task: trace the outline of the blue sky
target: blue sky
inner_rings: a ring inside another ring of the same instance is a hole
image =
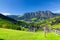
[[[33,12],[41,10],[41,11],[45,10],[49,10],[53,12],[60,12],[60,0],[0,0],[0,13],[1,13],[5,15],[8,14],[6,15],[11,15],[9,14],[14,15],[19,15],[23,14],[27,12]]]

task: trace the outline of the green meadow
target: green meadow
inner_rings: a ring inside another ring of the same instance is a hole
[[[14,30],[8,29],[0,28],[0,39],[3,40],[60,40],[60,35],[58,35],[54,33],[46,33],[46,37],[45,37],[43,32],[28,32],[24,31]]]

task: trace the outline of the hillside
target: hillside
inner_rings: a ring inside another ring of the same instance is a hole
[[[60,40],[60,36],[55,34],[56,33],[48,33],[46,34],[46,38],[44,37],[44,33],[43,32],[39,32],[35,33],[36,32],[31,32],[19,31],[15,30],[7,29],[0,28],[0,39],[7,40]],[[52,35],[52,36],[51,37],[51,35]]]
[[[17,20],[19,15],[7,15],[7,16],[16,20]]]
[[[0,27],[3,28],[15,29],[17,29],[18,26],[23,26],[27,23],[19,21],[18,21],[9,17],[5,16],[1,14],[0,15]]]
[[[32,31],[32,27],[34,31],[39,30],[43,29],[43,26],[47,26],[53,28],[51,29],[56,28],[58,28],[60,24],[60,14],[58,13],[53,13],[50,11],[36,11],[38,12],[33,12],[25,13],[25,14],[21,16],[14,16],[15,18],[12,19],[14,19],[18,20],[23,21],[27,23],[29,23],[23,27],[29,28],[27,29]],[[11,17],[13,17],[13,15],[8,16],[10,15],[7,16],[13,18]],[[19,18],[17,19],[16,18],[16,17]],[[35,27],[35,30],[34,29]]]
[[[36,26],[40,26],[40,27],[44,26],[48,26],[52,28],[60,28],[60,15],[56,15],[58,16],[55,16],[51,18],[45,19],[47,20],[39,20],[33,24]]]

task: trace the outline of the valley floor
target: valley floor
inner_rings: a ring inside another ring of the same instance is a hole
[[[46,34],[46,38],[44,37],[44,33],[42,32],[28,32],[15,30],[8,29],[0,28],[0,39],[7,40],[60,40],[60,35],[56,35],[55,33],[48,33]]]

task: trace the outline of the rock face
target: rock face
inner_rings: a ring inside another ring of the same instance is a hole
[[[52,12],[48,10],[46,11],[41,11],[33,12],[25,13],[25,14],[21,16],[17,15],[18,16],[14,15],[7,15],[10,17],[14,19],[19,20],[30,21],[32,19],[36,18],[36,20],[46,19],[54,16],[55,15],[57,14],[52,13]]]
[[[43,18],[44,19],[49,18],[54,16],[54,14],[50,11],[39,11],[35,12],[25,13],[21,18],[20,16],[20,20],[26,19],[24,20],[30,20],[32,18],[42,19]]]

